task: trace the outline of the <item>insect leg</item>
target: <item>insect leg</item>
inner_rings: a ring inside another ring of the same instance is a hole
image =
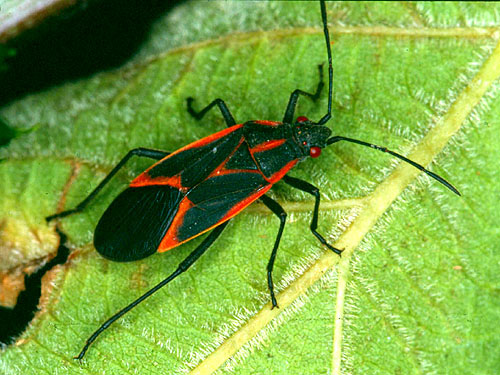
[[[222,114],[227,126],[230,127],[237,124],[233,117],[224,101],[222,99],[218,98],[214,100],[204,108],[198,112],[192,108],[192,103],[195,99],[191,97],[186,98],[187,104],[187,109],[188,113],[198,120],[200,120],[210,109],[216,105],[218,106]]]
[[[137,148],[129,151],[125,157],[121,160],[95,189],[81,202],[73,209],[68,210],[46,217],[46,221],[49,222],[56,218],[62,218],[74,213],[81,212],[86,206],[99,192],[110,180],[123,166],[129,159],[133,156],[147,157],[153,159],[160,160],[169,154],[169,152],[160,151],[151,149],[143,148]]]
[[[319,189],[311,184],[305,181],[292,177],[286,175],[283,177],[283,181],[293,187],[313,195],[315,198],[315,204],[313,214],[313,218],[311,222],[310,228],[312,233],[318,238],[321,243],[337,254],[340,255],[342,251],[328,244],[324,237],[319,234],[316,230],[318,225],[318,214],[319,210],[320,198]]]
[[[110,318],[97,329],[87,340],[83,348],[79,354],[75,359],[82,359],[90,346],[102,332],[118,319],[140,303],[188,269],[195,261],[199,259],[218,237],[227,225],[229,221],[227,221],[218,226],[204,239],[202,243],[181,262],[176,270],[172,274],[124,308]]]
[[[303,91],[299,89],[294,90],[291,95],[283,118],[283,123],[289,123],[287,124],[293,123],[295,110],[296,108],[297,102],[299,95],[310,97],[315,102],[320,96],[322,90],[324,86],[323,75],[323,65],[318,65],[320,80],[318,83],[316,90],[314,94]]]
[[[272,304],[272,308],[278,307],[276,299],[274,293],[274,288],[272,278],[272,272],[277,252],[286,221],[287,214],[284,210],[276,201],[269,197],[264,195],[259,198],[280,220],[280,225],[279,229],[272,252],[267,266],[267,273],[268,285],[271,297]]]

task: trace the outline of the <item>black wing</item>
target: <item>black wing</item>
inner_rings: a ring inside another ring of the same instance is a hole
[[[260,173],[248,171],[240,173],[236,172],[218,176],[207,179],[195,187],[186,195],[186,199],[190,200],[192,205],[187,211],[177,213],[184,216],[182,222],[175,230],[175,237],[177,241],[185,241],[227,220],[239,212],[245,207],[262,195],[271,187],[271,184],[264,179]]]
[[[182,187],[188,189],[192,188],[204,180],[228,158],[242,140],[243,132],[242,128],[234,127],[236,129],[223,136],[218,135],[220,132],[189,145],[179,152],[173,153],[153,166],[146,173],[149,179],[148,184],[155,184],[155,179],[159,178],[162,179],[175,176],[179,176]],[[226,129],[225,132],[232,129]]]
[[[98,252],[105,257],[114,261],[132,261],[142,259],[156,252],[159,245],[177,212],[180,202],[184,196],[178,189],[167,185],[152,185],[154,186],[130,187],[123,191],[111,204],[104,213],[98,223],[94,235],[94,245]]]

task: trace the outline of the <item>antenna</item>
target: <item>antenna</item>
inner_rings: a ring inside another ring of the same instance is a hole
[[[364,146],[369,147],[394,156],[422,171],[439,182],[445,186],[457,195],[461,196],[460,192],[452,185],[443,178],[436,174],[428,170],[421,165],[395,152],[383,147],[362,141],[354,139],[341,136],[335,136],[327,139],[327,145],[329,145],[341,141],[345,141],[358,144]]]
[[[322,20],[327,51],[328,61],[329,84],[328,103],[328,112],[320,120],[317,124],[319,125],[323,125],[328,122],[331,117],[332,100],[333,90],[333,75],[332,58],[329,33],[327,23],[327,17],[326,12],[325,1],[321,0],[320,3]]]

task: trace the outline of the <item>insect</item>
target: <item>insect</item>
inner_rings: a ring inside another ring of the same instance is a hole
[[[237,124],[224,101],[217,98],[200,111],[193,109],[194,98],[187,98],[187,111],[199,121],[210,109],[217,106],[227,124],[227,128],[183,147],[173,153],[143,148],[132,149],[76,208],[52,215],[45,219],[49,221],[82,211],[88,204],[133,155],[158,160],[152,166],[135,178],[125,190],[119,194],[106,210],[97,224],[94,235],[94,246],[101,255],[113,261],[132,261],[142,259],[156,252],[163,252],[174,248],[206,232],[210,231],[198,247],[187,256],[172,274],[103,323],[87,340],[77,359],[82,359],[90,346],[103,331],[119,318],[188,269],[212,244],[219,236],[232,218],[253,202],[259,200],[279,218],[280,225],[267,266],[267,281],[273,308],[278,306],[274,292],[272,276],[273,267],[284,228],[287,214],[278,202],[265,194],[276,182],[280,181],[314,196],[315,201],[310,228],[313,235],[330,250],[340,255],[342,251],[329,244],[321,234],[317,232],[320,200],[319,189],[310,183],[286,174],[300,162],[310,157],[315,158],[319,157],[323,148],[341,141],[351,142],[387,153],[416,167],[441,183],[458,195],[458,191],[447,181],[413,161],[383,147],[347,137],[331,135],[331,130],[324,125],[331,119],[333,77],[332,58],[325,3],[320,1],[321,14],[328,61],[328,112],[318,121],[313,121],[301,115],[294,120],[297,102],[301,95],[317,101],[324,86],[322,65],[318,66],[319,80],[315,93],[310,93],[297,89],[291,93],[282,121],[258,120]]]

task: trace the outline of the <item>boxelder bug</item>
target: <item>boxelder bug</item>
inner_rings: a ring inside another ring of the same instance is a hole
[[[88,339],[76,359],[81,359],[95,339],[116,320],[185,271],[203,254],[222,232],[231,218],[258,199],[280,219],[280,225],[267,267],[267,280],[273,308],[278,305],[273,290],[272,271],[287,215],[281,205],[265,194],[279,180],[314,196],[315,202],[310,229],[323,245],[340,255],[341,251],[327,243],[323,236],[317,232],[318,214],[320,199],[319,189],[307,182],[287,175],[288,171],[309,156],[315,158],[320,156],[321,149],[339,141],[347,141],[388,153],[416,167],[441,183],[458,195],[458,191],[445,180],[416,163],[388,149],[358,140],[341,136],[331,136],[331,130],[325,126],[331,117],[333,70],[325,3],[320,0],[320,6],[328,60],[328,112],[317,122],[301,116],[294,121],[294,113],[299,96],[305,96],[314,100],[318,99],[323,88],[322,65],[319,66],[320,79],[315,92],[310,93],[297,89],[291,93],[282,122],[253,120],[238,125],[223,100],[217,98],[199,112],[192,108],[193,98],[187,98],[187,111],[197,119],[201,119],[214,105],[219,108],[228,128],[192,143],[172,153],[142,148],[132,149],[91,193],[76,208],[47,217],[48,221],[82,211],[117,172],[133,156],[147,157],[158,161],[132,181],[127,189],[115,198],[99,220],[94,235],[94,245],[99,253],[110,260],[119,261],[132,261],[142,259],[156,252],[164,252],[206,232],[212,230],[199,246],[185,259],[171,275],[106,321]]]

